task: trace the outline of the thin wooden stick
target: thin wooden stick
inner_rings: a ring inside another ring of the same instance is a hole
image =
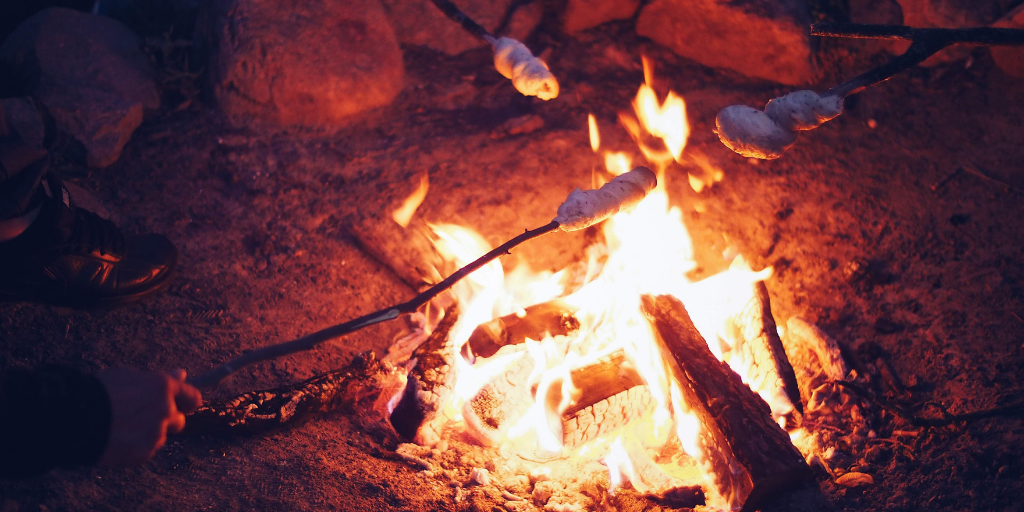
[[[527,241],[541,236],[559,228],[560,224],[555,220],[542,227],[526,231],[487,253],[476,260],[458,270],[442,281],[407,302],[371,313],[341,324],[335,325],[294,340],[271,345],[248,352],[188,381],[194,386],[203,388],[215,386],[225,378],[249,365],[312,349],[326,342],[371,325],[396,318],[403,313],[412,313],[442,292],[450,288],[458,281],[502,255],[508,254],[511,249]]]
[[[436,6],[448,17],[459,24],[462,28],[472,35],[485,41],[493,45],[496,39],[490,32],[470,18],[449,0],[430,0]]]

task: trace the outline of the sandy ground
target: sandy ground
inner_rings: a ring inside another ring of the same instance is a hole
[[[777,274],[767,282],[779,321],[798,315],[822,326],[865,369],[885,359],[905,385],[907,403],[938,402],[959,413],[1022,399],[1024,324],[1024,192],[976,173],[1024,188],[1024,84],[996,70],[984,49],[976,52],[971,66],[912,70],[849,101],[845,115],[809,134],[781,160],[754,164],[724,149],[712,131],[716,110],[733,103],[757,105],[788,90],[693,65],[612,26],[557,46],[550,61],[564,88],[560,99],[545,103],[520,97],[489,67],[489,55],[474,51],[459,60],[410,49],[409,86],[394,105],[334,134],[230,127],[204,103],[168,104],[140,127],[118,164],[97,172],[67,164],[66,174],[104,205],[127,231],[164,233],[182,253],[179,276],[168,292],[146,302],[112,310],[79,311],[27,304],[0,304],[0,367],[56,362],[91,369],[121,365],[201,371],[250,347],[292,338],[411,297],[412,291],[389,270],[357,248],[348,228],[370,214],[385,215],[413,190],[422,171],[430,171],[431,190],[417,215],[426,220],[469,225],[495,243],[545,223],[571,188],[590,185],[592,167],[602,165],[587,143],[586,115],[597,115],[608,149],[636,150],[615,120],[643,80],[639,62],[644,48],[656,64],[659,90],[673,89],[686,97],[693,130],[690,145],[724,170],[724,181],[698,195],[687,186],[684,166],[669,169],[669,185],[711,273],[715,255],[732,244],[757,267],[773,265]],[[506,500],[486,494],[456,503],[453,483],[395,461],[388,447],[336,414],[272,435],[250,438],[177,438],[147,464],[137,468],[60,470],[32,480],[0,483],[0,510],[491,510]],[[927,430],[888,416],[876,419],[879,436],[889,438],[894,430],[917,432],[867,467],[876,485],[846,490],[820,474],[819,491],[805,490],[781,496],[764,510],[1021,510],[1024,433],[1020,418],[1001,417]],[[327,348],[255,367],[209,394],[214,397],[287,383],[342,366],[357,352],[389,346],[398,326],[384,325],[358,332]],[[539,268],[559,268],[580,255],[588,235],[557,235],[515,253]],[[857,43],[829,44],[821,90],[870,66]],[[504,135],[501,125],[528,113],[543,119],[543,127],[528,134]],[[648,501],[622,499],[612,504],[625,510],[659,510]]]

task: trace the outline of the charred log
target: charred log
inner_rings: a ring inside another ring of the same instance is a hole
[[[393,373],[393,368],[381,363],[372,352],[357,355],[346,368],[322,374],[298,383],[274,389],[248,392],[234,397],[206,404],[187,416],[186,426],[181,435],[244,435],[259,434],[298,424],[313,416],[334,411],[359,409],[364,412],[369,411],[380,393],[386,387],[385,382]]]
[[[563,444],[566,449],[573,450],[592,440],[621,428],[653,411],[656,405],[646,386],[638,385],[580,409],[569,415],[563,414],[561,426]]]
[[[755,295],[732,320],[738,332],[733,336],[736,340],[732,349],[748,368],[747,381],[751,388],[765,391],[769,396],[773,414],[780,416],[790,414],[789,404],[801,414],[803,410],[797,379],[782,342],[779,337],[777,327],[771,312],[769,294],[764,282],[760,281],[755,286]]]
[[[391,424],[400,435],[421,445],[432,445],[439,441],[441,428],[448,419],[442,413],[445,406],[451,399],[455,384],[454,359],[457,355],[448,336],[457,319],[456,306],[447,309],[445,316],[423,344],[412,353],[417,362],[408,375],[408,381],[400,399],[390,417]]]
[[[443,280],[439,270],[443,265],[443,260],[434,248],[427,227],[421,222],[415,222],[407,228],[402,228],[383,212],[367,212],[364,217],[353,221],[347,228],[348,233],[356,243],[357,247],[390,270],[411,288],[417,291]]]
[[[811,477],[811,472],[800,453],[792,444],[787,434],[773,422],[769,408],[728,366],[715,358],[679,300],[670,296],[643,296],[643,310],[656,330],[659,346],[679,386],[685,406],[699,419],[702,426],[699,442],[701,464],[712,477],[719,493],[729,501],[731,507],[751,512],[767,498],[785,489],[800,485]]]
[[[477,357],[492,357],[501,347],[524,343],[527,337],[538,341],[547,335],[555,336],[571,334],[579,329],[580,323],[574,316],[577,310],[560,299],[526,307],[521,314],[516,313],[499,317],[479,325],[473,332],[462,349],[462,356],[471,362]]]

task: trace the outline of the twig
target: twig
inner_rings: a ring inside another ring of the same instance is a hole
[[[1015,191],[1024,192],[1024,189],[1015,186],[989,175],[980,169],[976,168],[972,166],[962,165],[961,169],[973,175],[1003,186]]]
[[[842,97],[859,92],[868,87],[886,80],[898,73],[918,64],[947,46],[958,44],[983,45],[1011,45],[1024,46],[1024,30],[1003,28],[971,28],[957,29],[935,28],[916,28],[892,25],[878,25],[839,23],[820,23],[811,25],[811,35],[831,37],[911,40],[912,44],[905,53],[880,66],[829,90],[824,94]]]
[[[935,404],[942,413],[942,418],[932,418],[921,416],[905,408],[883,399],[854,383],[847,381],[837,381],[838,384],[869,400],[883,408],[898,415],[916,426],[923,427],[934,427],[947,426],[957,422],[988,418],[1000,416],[1015,416],[1024,415],[1024,402],[1018,402],[1013,404],[958,414],[949,413],[946,409],[939,404]]]
[[[248,352],[188,381],[193,385],[199,387],[212,387],[228,376],[249,365],[260,362],[311,349],[323,343],[371,325],[396,318],[403,313],[412,313],[439,294],[450,288],[458,281],[502,255],[508,254],[511,249],[527,241],[541,236],[559,228],[557,220],[542,227],[524,232],[463,267],[439,283],[406,302],[362,316],[344,323],[329,327],[295,340],[271,345]]]
[[[449,0],[430,0],[436,6],[448,17],[457,23],[470,34],[487,42],[493,45],[496,39],[483,27],[470,18]]]
[[[950,173],[930,187],[931,191],[936,191],[942,187],[946,184],[954,177],[964,169],[961,167],[957,167],[954,171]]]

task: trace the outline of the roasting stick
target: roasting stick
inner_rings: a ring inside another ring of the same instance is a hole
[[[511,80],[515,88],[524,95],[537,97],[545,101],[556,98],[559,92],[559,84],[544,61],[537,57],[522,43],[514,39],[506,37],[496,38],[483,27],[470,18],[449,0],[431,0],[445,15],[457,23],[470,34],[485,41],[493,47],[495,68],[505,77]]]
[[[810,90],[797,91],[770,100],[763,111],[745,105],[733,105],[721,110],[716,119],[719,138],[727,147],[744,156],[762,159],[775,159],[796,142],[798,132],[813,129],[842,114],[844,98],[888,79],[900,72],[920,63],[947,46],[958,44],[985,45],[1013,45],[1024,46],[1024,30],[998,28],[942,29],[923,29],[900,26],[827,23],[812,25],[811,35],[838,37],[909,40],[913,42],[906,52],[884,64],[833,88],[820,95]]]
[[[252,350],[188,381],[191,385],[203,388],[215,386],[225,378],[249,365],[312,349],[326,342],[371,325],[397,318],[401,313],[412,313],[430,300],[451,287],[457,282],[522,243],[559,229],[567,232],[576,231],[601,222],[622,211],[631,209],[656,187],[657,179],[653,171],[645,167],[638,167],[615,178],[598,189],[584,191],[576,188],[559,207],[555,219],[546,225],[533,230],[528,230],[503,244],[458,270],[442,281],[407,302],[365,315],[341,324],[335,325],[297,339]]]

